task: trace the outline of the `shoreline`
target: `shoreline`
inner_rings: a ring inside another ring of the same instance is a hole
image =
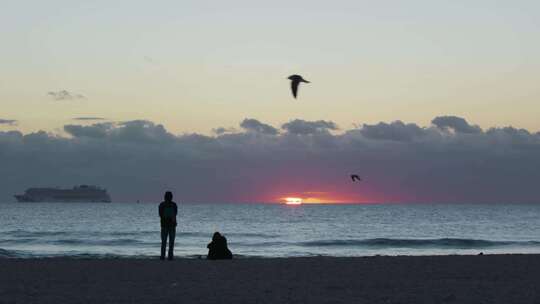
[[[421,254],[417,255],[411,254],[398,254],[394,255],[390,254],[361,255],[355,256],[342,256],[322,255],[300,256],[268,256],[246,255],[235,254],[233,260],[267,260],[298,259],[316,259],[320,258],[337,259],[353,259],[376,258],[396,258],[405,257],[416,258],[439,257],[462,257],[485,256],[538,256],[540,259],[540,253],[488,253],[480,251],[476,254]],[[140,260],[144,261],[149,260],[159,259],[159,255],[149,256],[143,255],[139,256],[129,255],[128,256],[111,254],[82,254],[78,255],[61,255],[18,257],[0,256],[0,260],[19,260],[23,261],[34,260],[91,260],[99,261],[104,260],[132,260],[136,261]],[[206,260],[206,253],[201,255],[179,256],[175,256],[173,260]]]
[[[243,254],[233,254],[234,260],[268,260],[299,259],[315,259],[319,258],[338,259],[353,259],[376,258],[392,258],[409,257],[413,258],[440,257],[462,257],[485,256],[536,256],[540,258],[540,253],[532,252],[489,253],[478,249],[478,253],[455,253],[449,254],[445,253],[437,254],[430,253],[424,254],[383,254],[344,256],[324,255],[285,256],[241,255]],[[34,255],[25,252],[22,256],[4,255],[0,255],[0,260],[19,260],[23,261],[40,260],[93,260],[97,261],[116,260],[122,260],[145,261],[159,259],[159,255],[132,255],[110,254],[100,254],[86,253],[66,255],[58,254],[44,255]],[[207,254],[194,254],[192,255],[175,255],[175,260],[206,260]],[[0,248],[0,254],[4,250]]]
[[[498,303],[540,303],[540,297],[537,284],[540,275],[540,254],[486,254],[481,256],[475,255],[332,257],[249,258],[220,261],[179,258],[173,261],[161,261],[154,259],[80,259],[61,258],[19,259],[14,258],[0,259],[0,303]]]

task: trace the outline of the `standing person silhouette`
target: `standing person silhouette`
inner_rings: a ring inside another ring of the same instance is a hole
[[[163,260],[165,259],[165,255],[167,243],[167,237],[169,240],[168,260],[173,260],[174,256],[174,247],[175,235],[177,223],[176,218],[178,211],[176,203],[172,201],[173,195],[171,191],[166,191],[164,197],[164,201],[160,203],[159,208],[159,213],[161,225],[161,254],[160,259]]]

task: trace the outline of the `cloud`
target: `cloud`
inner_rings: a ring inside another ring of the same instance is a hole
[[[252,119],[246,118],[240,124],[241,127],[245,130],[251,132],[262,133],[260,134],[274,135],[278,134],[278,130],[270,125],[262,123],[256,119]]]
[[[171,189],[180,202],[234,202],[275,201],[284,196],[306,196],[316,200],[372,202],[521,202],[540,203],[540,190],[537,185],[540,175],[540,134],[512,127],[492,128],[471,132],[475,127],[441,122],[425,127],[399,121],[388,123],[384,122],[336,132],[337,126],[329,121],[294,120],[283,125],[284,132],[279,133],[275,127],[253,119],[241,122],[243,129],[236,132],[225,132],[212,136],[197,134],[171,134],[163,125],[144,120],[86,125],[71,124],[64,126],[65,136],[50,134],[43,131],[27,134],[18,131],[0,132],[0,161],[3,177],[0,192],[0,201],[10,201],[14,194],[33,186],[72,186],[76,184],[96,184],[108,188],[116,201],[158,201],[165,190]],[[350,183],[351,173],[359,174],[364,180],[360,183]]]
[[[399,141],[409,141],[417,137],[425,136],[425,130],[421,128],[415,124],[410,123],[406,124],[401,121],[395,121],[389,124],[382,122],[375,125],[364,124],[362,129],[360,130],[361,134],[367,138],[372,139],[390,140]]]
[[[144,120],[136,120],[118,123],[113,123],[109,122],[93,124],[89,126],[75,125],[64,125],[64,131],[73,137],[78,138],[105,138],[111,141],[118,142],[129,142],[140,143],[151,142],[155,143],[166,142],[174,138],[174,135],[166,131],[163,125]]]
[[[471,125],[464,119],[460,117],[452,116],[440,116],[432,119],[432,124],[443,130],[449,130],[458,133],[473,134],[482,132],[482,130],[479,126],[475,125]]]
[[[323,132],[327,132],[330,130],[338,130],[337,126],[334,122],[321,120],[315,121],[307,121],[299,119],[296,119],[282,125],[282,128],[291,134],[304,135],[314,134]]]
[[[66,90],[63,90],[59,91],[51,91],[46,94],[51,97],[55,100],[60,101],[65,100],[69,100],[86,99],[85,95],[73,93]]]
[[[106,137],[108,131],[112,130],[114,125],[111,123],[101,123],[97,124],[94,124],[90,126],[74,125],[64,125],[64,131],[68,134],[74,137],[102,138]]]
[[[0,125],[9,125],[11,126],[16,125],[18,121],[17,120],[7,119],[0,119]]]
[[[217,135],[221,135],[225,134],[236,133],[237,131],[236,129],[231,127],[227,128],[223,127],[219,127],[217,128],[213,128],[211,132]]]
[[[91,121],[106,120],[106,118],[100,117],[77,117],[73,118],[73,120],[84,121]]]

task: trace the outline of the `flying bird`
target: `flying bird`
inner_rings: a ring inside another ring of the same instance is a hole
[[[298,88],[300,83],[302,82],[307,83],[311,83],[303,78],[302,76],[298,75],[292,75],[287,78],[290,80],[291,80],[291,88],[293,96],[296,100],[297,96]]]
[[[355,175],[351,175],[351,178],[354,183],[357,179],[357,181],[361,181],[361,179],[358,175],[354,174]]]

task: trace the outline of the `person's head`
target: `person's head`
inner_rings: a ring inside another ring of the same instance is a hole
[[[166,191],[164,197],[165,201],[169,202],[172,201],[173,195],[171,191]]]
[[[216,232],[213,234],[212,241],[216,242],[219,241],[220,237],[221,239],[221,234],[218,232]]]

